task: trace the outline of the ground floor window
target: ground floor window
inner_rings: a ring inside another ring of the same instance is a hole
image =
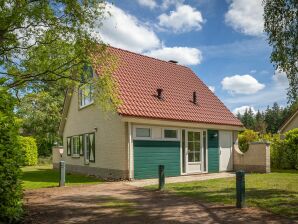
[[[151,136],[151,129],[149,128],[136,128],[136,137],[143,138],[150,138]]]
[[[67,155],[75,157],[84,156],[84,162],[85,164],[89,164],[89,162],[95,162],[95,133],[88,133],[86,134],[79,135],[68,137],[67,138]]]
[[[71,149],[72,147],[72,156],[79,156],[80,148],[80,140],[79,136],[73,136],[72,138],[72,142],[71,147],[72,145]]]
[[[84,134],[84,138],[86,142],[84,150],[85,158],[85,163],[91,162],[95,162],[95,133],[87,133],[89,134]]]

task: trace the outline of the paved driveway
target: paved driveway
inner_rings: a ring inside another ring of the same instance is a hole
[[[222,178],[235,177],[235,173],[229,172],[223,172],[219,173],[215,173],[201,174],[188,175],[172,177],[166,177],[165,183],[174,183],[189,182],[206,180]],[[156,185],[158,184],[158,179],[144,179],[140,180],[136,180],[128,182],[126,183],[132,186],[143,187],[145,186]]]
[[[189,198],[185,198],[162,192],[154,191],[148,191],[142,188],[129,185],[124,182],[118,182],[114,183],[107,183],[96,185],[56,188],[50,188],[26,191],[25,196],[25,207],[28,214],[25,219],[25,223],[32,223],[36,224],[43,223],[63,224],[74,223],[84,223],[88,224],[99,223],[174,223],[291,223],[289,220],[283,219],[261,210],[248,208],[241,210],[227,206],[206,204]]]

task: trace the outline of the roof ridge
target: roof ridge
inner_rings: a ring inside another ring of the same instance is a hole
[[[140,56],[152,59],[163,62],[164,63],[168,63],[168,64],[180,66],[188,69],[192,70],[192,69],[185,65],[179,64],[174,63],[160,59],[150,56],[138,53],[128,50],[117,47],[112,46],[108,44],[107,43],[107,47],[109,47],[115,49],[116,49],[130,53]]]

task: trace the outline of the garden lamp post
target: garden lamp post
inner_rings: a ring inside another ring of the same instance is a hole
[[[59,187],[61,187],[65,186],[65,161],[62,160],[63,151],[64,151],[63,147],[61,147],[60,146],[59,151],[61,157],[60,164],[60,176]]]

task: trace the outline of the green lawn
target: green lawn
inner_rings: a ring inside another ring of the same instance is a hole
[[[298,171],[275,171],[269,174],[246,174],[246,205],[261,208],[276,214],[297,219],[298,217]],[[196,182],[168,184],[167,183],[166,190],[179,195],[195,198],[203,201],[215,203],[220,203],[228,205],[235,205],[235,178],[227,178],[223,179],[218,179]],[[157,186],[150,186],[151,190]]]
[[[59,182],[59,172],[55,170],[52,169],[52,165],[42,165],[38,166],[22,167],[23,173],[22,177],[23,185],[24,189],[33,189],[50,187],[54,187],[58,186]],[[100,183],[103,181],[102,180],[91,177],[75,174],[67,174],[66,177],[66,186],[78,185],[85,184],[95,184]]]

